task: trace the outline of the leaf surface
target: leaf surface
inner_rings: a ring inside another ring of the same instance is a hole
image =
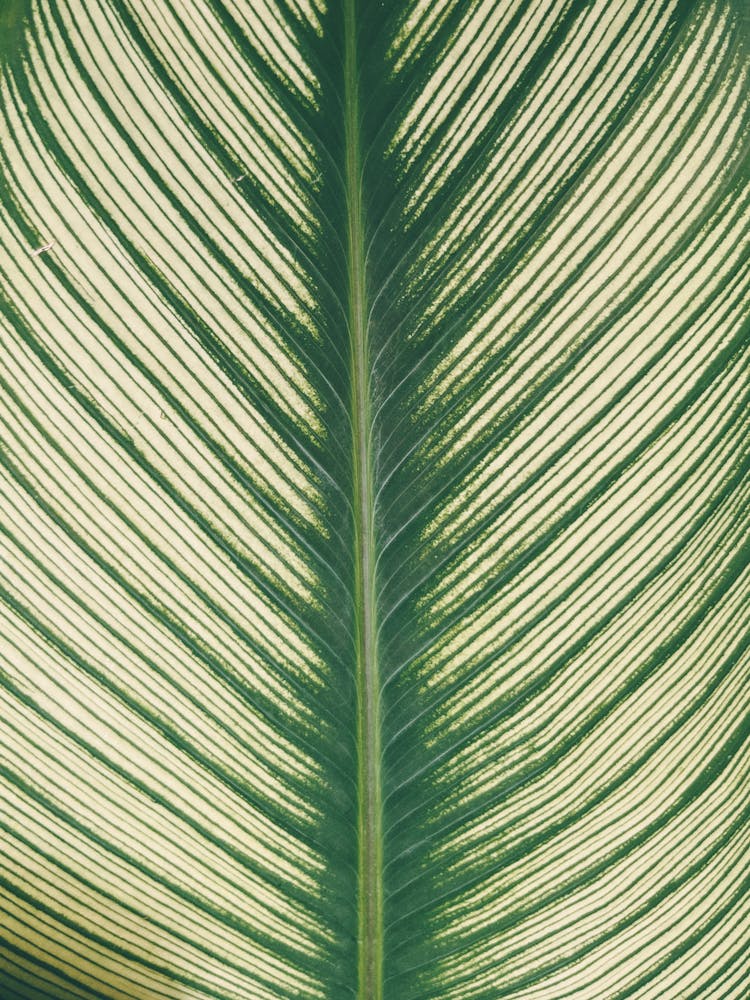
[[[4,1000],[347,998],[362,1000],[742,1000],[748,979],[748,346],[748,19],[739,2],[280,0],[140,3],[133,0],[0,1],[0,643],[0,986]]]

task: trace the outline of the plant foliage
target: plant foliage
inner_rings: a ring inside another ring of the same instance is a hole
[[[736,0],[0,0],[0,637],[0,990],[3,1000],[313,1000],[738,1000],[747,995],[748,860],[749,410],[748,20]]]

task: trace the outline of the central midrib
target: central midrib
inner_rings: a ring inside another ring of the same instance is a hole
[[[382,1000],[383,889],[382,880],[380,734],[375,572],[375,539],[371,437],[369,366],[363,206],[362,201],[356,9],[356,0],[345,0],[344,106],[345,110],[345,173],[348,231],[348,314],[351,346],[354,510],[358,725],[358,779],[359,801],[358,830],[358,1000]]]

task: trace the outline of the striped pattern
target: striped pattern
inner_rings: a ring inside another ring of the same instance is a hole
[[[748,742],[750,218],[748,18],[735,0],[517,0],[280,0],[141,3],[137,0],[12,0],[0,8],[0,988],[3,1000],[350,998],[361,1000],[742,1000],[748,984]]]

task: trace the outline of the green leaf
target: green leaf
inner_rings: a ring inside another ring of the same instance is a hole
[[[218,0],[148,3],[137,0],[0,0],[0,994],[4,1000],[276,1000],[293,997],[332,1000],[741,1000],[747,992],[750,566],[748,16],[740,0],[513,0]]]

